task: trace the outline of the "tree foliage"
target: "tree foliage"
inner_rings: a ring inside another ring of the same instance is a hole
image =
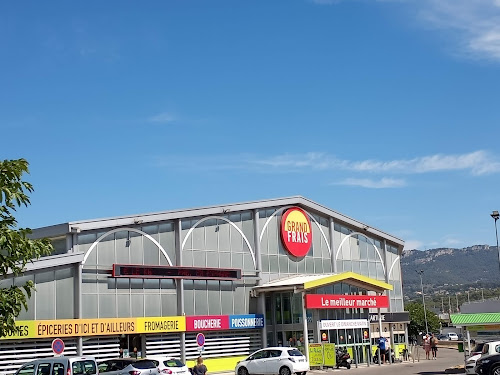
[[[25,159],[7,160],[0,161],[0,280],[9,277],[22,275],[27,263],[44,255],[51,254],[53,247],[48,239],[34,240],[27,238],[32,231],[28,228],[17,228],[18,223],[15,217],[16,209],[30,204],[29,194],[33,192],[33,187],[29,182],[23,181],[23,175],[29,173],[29,163]],[[14,285],[4,288],[0,288],[0,338],[16,331],[15,319],[24,307],[27,311],[27,301],[34,289],[34,284],[31,280],[21,285]]]
[[[416,337],[420,335],[420,333],[426,333],[426,329],[424,309],[422,304],[417,302],[410,302],[405,305],[405,311],[409,312],[410,319],[410,323],[408,326],[408,333],[410,337]],[[434,313],[426,308],[427,324],[429,332],[435,332],[439,331],[440,327],[440,321],[438,316]]]

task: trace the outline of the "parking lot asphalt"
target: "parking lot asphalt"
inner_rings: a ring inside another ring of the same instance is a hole
[[[410,358],[408,361],[398,362],[391,364],[386,363],[382,365],[371,364],[369,367],[367,364],[361,364],[357,367],[353,364],[350,370],[343,368],[337,369],[333,368],[323,369],[313,369],[308,372],[308,375],[324,375],[330,373],[346,372],[360,373],[372,375],[386,375],[389,373],[397,372],[397,375],[430,375],[445,374],[447,369],[453,368],[464,364],[464,353],[460,352],[455,348],[440,347],[438,350],[438,358],[435,360],[426,360],[424,351],[420,348],[414,352],[415,358]],[[209,368],[208,375],[234,375],[235,372],[211,373]]]

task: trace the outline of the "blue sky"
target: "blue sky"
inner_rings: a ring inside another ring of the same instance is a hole
[[[496,244],[491,210],[500,209],[500,0],[291,0],[273,1],[166,0],[162,1],[0,2],[0,159],[27,158],[32,174],[27,178],[35,187],[30,208],[19,210],[19,224],[33,228],[78,220],[300,195],[407,241],[407,248],[462,247],[478,244]]]

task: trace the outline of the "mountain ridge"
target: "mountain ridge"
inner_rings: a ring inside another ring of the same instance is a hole
[[[484,245],[474,245],[463,248],[436,248],[423,251],[419,250],[403,250],[401,257],[401,267],[405,299],[412,299],[421,292],[420,276],[416,271],[423,270],[422,281],[426,294],[446,294],[483,288],[500,287],[499,257],[496,246]]]

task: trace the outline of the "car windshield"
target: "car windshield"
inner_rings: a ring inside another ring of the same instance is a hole
[[[180,360],[174,359],[171,359],[163,361],[163,364],[167,367],[183,367],[184,365]]]
[[[288,351],[287,349],[288,355],[293,356],[303,356],[303,355],[299,350],[295,349],[289,349]]]
[[[484,346],[484,343],[477,343],[472,350],[474,352],[481,352]]]
[[[156,366],[154,362],[150,360],[140,360],[133,363],[133,367],[137,368],[138,369],[148,369],[155,368]]]

